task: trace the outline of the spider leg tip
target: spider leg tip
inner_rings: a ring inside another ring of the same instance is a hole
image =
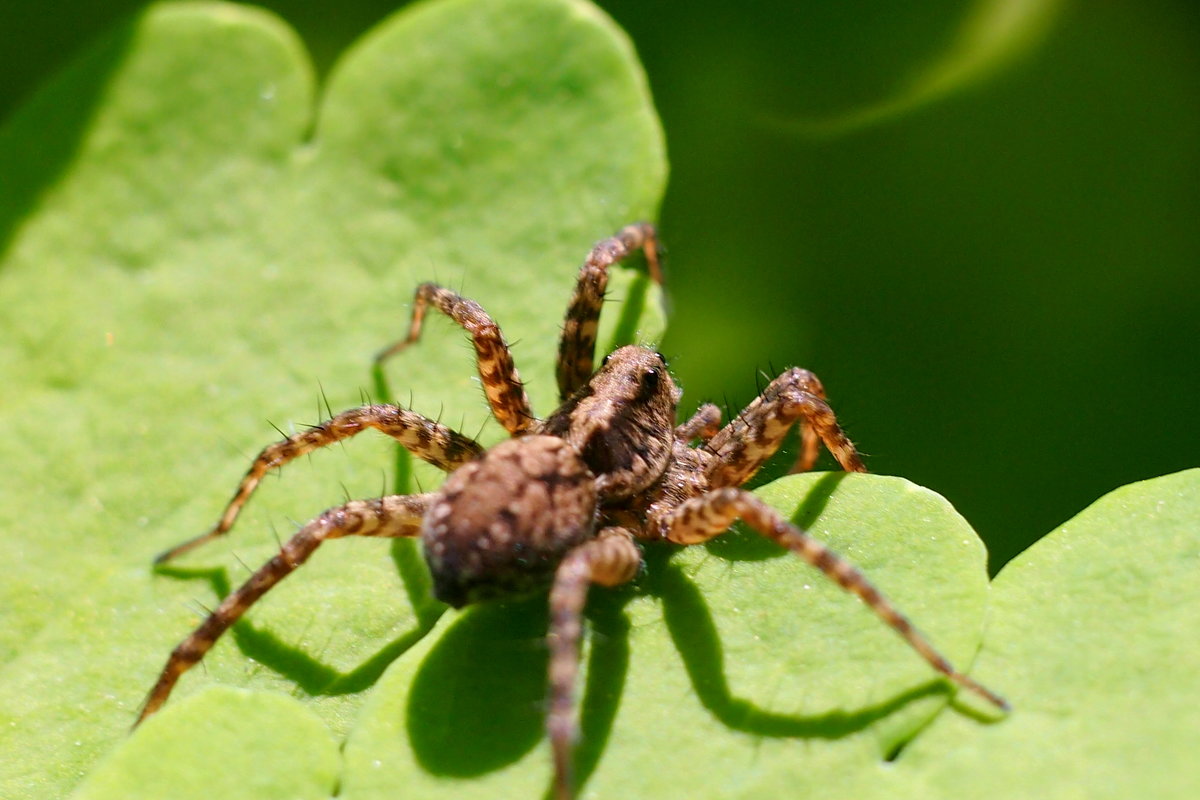
[[[994,707],[1005,714],[1010,713],[1013,709],[1012,705],[1002,696],[996,693],[979,683],[964,675],[958,682],[965,688],[984,699]]]
[[[1001,711],[1006,714],[1013,712],[1013,706],[1004,697],[989,693],[988,699]]]
[[[193,546],[191,540],[175,546],[161,552],[153,558],[153,566],[161,566],[171,561],[188,550]]]
[[[158,554],[153,561],[153,565],[158,566],[164,564],[220,536],[224,531],[218,527],[198,536],[180,543]]]

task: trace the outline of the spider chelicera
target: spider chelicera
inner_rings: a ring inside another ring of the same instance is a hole
[[[594,371],[594,342],[610,266],[641,250],[654,278],[661,282],[656,231],[649,223],[637,223],[596,244],[583,264],[566,317],[558,354],[557,379],[561,405],[545,420],[535,417],[500,329],[480,305],[434,283],[417,288],[408,335],[376,357],[381,361],[418,340],[426,310],[432,305],[470,333],[490,411],[512,437],[489,450],[446,426],[396,405],[374,404],[342,412],[322,424],[266,447],[252,464],[217,524],[208,532],[159,555],[160,564],[228,532],[263,476],[297,457],[372,428],[389,435],[415,455],[450,473],[439,491],[352,501],[324,512],[293,535],[272,558],[231,594],[173,650],[137,721],[157,711],[179,679],[263,595],[310,557],[323,541],[347,536],[420,537],[437,598],[455,607],[489,599],[515,596],[549,587],[549,664],[547,728],[553,751],[556,797],[572,797],[571,749],[577,730],[574,692],[584,604],[590,585],[614,586],[634,579],[643,560],[637,541],[662,540],[680,545],[700,544],[722,534],[737,519],[801,557],[865,603],[939,673],[1004,709],[1004,699],[955,669],[857,569],[741,487],[774,454],[792,425],[801,425],[801,447],[793,472],[810,469],[823,443],[845,471],[866,471],[857,451],[838,424],[815,374],[793,367],[772,381],[760,396],[723,428],[719,408],[706,404],[681,425],[675,420],[680,394],[661,355],[642,346],[621,346]]]

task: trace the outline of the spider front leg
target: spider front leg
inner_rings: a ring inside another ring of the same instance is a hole
[[[602,529],[597,536],[570,552],[557,568],[549,597],[550,623],[548,643],[550,653],[548,678],[549,708],[547,714],[547,729],[554,757],[555,779],[555,795],[558,800],[570,800],[574,790],[571,766],[571,749],[577,738],[577,726],[574,687],[578,670],[583,610],[590,585],[613,586],[629,582],[636,576],[641,563],[641,554],[628,530],[616,526]]]
[[[658,523],[667,540],[684,545],[700,544],[724,533],[735,520],[741,519],[764,536],[787,548],[863,601],[883,621],[900,635],[931,667],[952,681],[982,697],[1000,709],[1009,710],[1008,703],[1000,696],[960,672],[919,633],[909,619],[902,613],[856,568],[825,545],[786,520],[775,510],[747,491],[735,488],[721,488],[684,502]]]
[[[415,455],[448,472],[471,460],[483,452],[483,448],[472,439],[414,412],[392,405],[370,405],[343,412],[323,423],[264,448],[244,476],[217,524],[207,532],[163,552],[155,559],[155,563],[163,563],[227,533],[255,489],[268,472],[312,451],[345,439],[372,428],[391,436]]]
[[[432,305],[470,333],[476,353],[478,370],[494,417],[512,435],[524,434],[536,422],[527,396],[508,347],[499,327],[479,304],[432,282],[419,285],[414,297],[412,315],[408,335],[376,354],[376,362],[380,363],[418,341],[427,307]]]
[[[715,456],[707,471],[712,487],[732,487],[742,485],[775,453],[793,424],[802,423],[802,448],[793,472],[810,468],[815,459],[818,441],[823,442],[845,471],[866,472],[865,467],[855,447],[839,426],[834,413],[826,401],[823,387],[815,375],[807,370],[792,367],[770,383],[765,391],[706,443],[705,448]]]
[[[280,552],[260,568],[238,589],[224,598],[199,627],[172,651],[157,681],[145,701],[134,727],[163,705],[180,677],[203,658],[220,636],[242,617],[250,607],[275,585],[307,560],[323,541],[348,536],[394,537],[419,536],[422,519],[434,496],[430,494],[390,496],[366,501],[356,501],[328,510],[302,528],[282,546]]]
[[[560,400],[564,401],[588,381],[594,371],[594,360],[598,323],[608,279],[608,268],[640,249],[644,252],[651,277],[657,283],[663,283],[659,260],[659,245],[656,229],[649,223],[641,222],[626,226],[615,235],[596,244],[584,262],[565,318],[556,369]]]

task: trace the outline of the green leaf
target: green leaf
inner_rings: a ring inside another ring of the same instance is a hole
[[[1016,709],[1007,721],[981,730],[963,718],[943,717],[906,753],[901,765],[919,775],[923,795],[974,798],[1192,798],[1200,795],[1200,771],[1193,756],[1200,745],[1200,580],[1200,469],[1122,487],[1103,498],[1012,561],[995,580],[993,614],[976,669],[977,677],[1007,690]]]
[[[867,773],[946,705],[949,689],[928,666],[866,608],[798,559],[754,534],[736,531],[703,548],[649,548],[649,570],[634,589],[594,591],[589,606],[591,635],[581,687],[583,739],[576,764],[587,783],[583,796],[700,797],[851,796]],[[365,707],[347,746],[341,796],[358,800],[389,796],[401,785],[407,797],[537,797],[549,787],[550,759],[542,731],[545,661],[545,608],[542,600],[446,614],[437,631],[394,663]],[[960,665],[967,666],[980,640],[988,599],[984,547],[943,498],[899,478],[838,474],[792,476],[762,489],[763,496],[855,562]]]
[[[337,743],[322,722],[297,701],[280,695],[217,687],[179,703],[170,713],[148,720],[114,756],[101,764],[73,796],[78,800],[120,797],[170,798],[177,800],[213,798],[257,800],[330,797],[335,791],[340,762]],[[275,752],[263,759],[261,742],[270,741]]]
[[[7,512],[0,554],[9,568],[0,590],[0,797],[63,797],[104,753],[120,746],[167,653],[224,593],[277,548],[273,536],[349,496],[373,496],[392,484],[393,445],[369,435],[291,465],[256,496],[232,536],[159,575],[149,569],[153,554],[210,526],[257,448],[277,438],[266,419],[286,429],[312,422],[373,392],[370,355],[404,331],[412,291],[421,280],[437,279],[484,303],[505,330],[539,412],[553,406],[553,359],[561,317],[579,264],[592,243],[630,220],[654,217],[665,177],[662,136],[629,42],[593,6],[570,0],[449,0],[414,6],[383,24],[343,58],[316,105],[308,59],[291,30],[260,10],[213,3],[154,5],[76,62],[0,131],[0,223],[0,362],[10,386],[0,399],[0,463],[7,465],[0,498]],[[299,578],[281,585],[183,681],[155,731],[178,737],[189,716],[173,708],[204,686],[226,684],[294,694],[339,738],[350,726],[360,697],[394,657],[417,641],[437,615],[423,599],[414,609],[401,576],[414,564],[412,547],[349,540],[319,552]],[[434,317],[421,345],[388,365],[398,399],[474,434],[488,418],[461,329]],[[650,291],[640,316],[616,332],[619,303],[608,307],[609,337],[637,332],[653,341],[663,329],[659,297]],[[632,269],[618,271],[612,297],[647,290]],[[266,734],[244,752],[248,763],[275,758],[276,743]],[[203,707],[233,712],[234,696],[219,693]],[[139,759],[124,753],[105,769],[129,770]],[[98,796],[121,781],[111,775],[88,790]]]
[[[131,738],[126,731],[166,654],[216,600],[277,548],[271,535],[350,496],[370,496],[396,484],[394,447],[367,436],[294,464],[256,496],[232,538],[155,575],[149,557],[210,525],[255,450],[276,437],[264,420],[299,427],[376,390],[369,355],[403,331],[414,284],[438,279],[483,302],[506,330],[539,412],[553,404],[553,347],[577,264],[591,242],[631,219],[654,217],[665,174],[661,137],[632,48],[592,6],[570,0],[443,0],[412,7],[379,28],[344,58],[316,105],[309,62],[292,32],[264,12],[218,4],[154,6],[82,57],[0,131],[0,366],[10,383],[0,400],[4,578],[0,589],[0,797],[241,796],[541,796],[549,782],[549,757],[543,735],[545,600],[446,614],[422,592],[425,576],[411,542],[339,541],[263,601],[184,681],[166,709]],[[762,490],[774,503],[858,564],[960,667],[967,668],[989,623],[974,675],[1013,700],[1017,711],[995,724],[969,697],[947,705],[948,687],[869,612],[812,570],[745,531],[685,551],[648,547],[648,570],[635,587],[593,592],[581,687],[583,736],[576,762],[586,793],[643,796],[1195,797],[1199,659],[1195,647],[1200,476],[1195,471],[1124,489],[1099,503],[1005,570],[990,597],[978,539],[941,498],[897,479],[851,475],[791,477]],[[461,331],[433,317],[422,345],[387,367],[398,399],[473,432],[488,422]],[[619,271],[602,343],[661,333],[658,298],[636,270]]]

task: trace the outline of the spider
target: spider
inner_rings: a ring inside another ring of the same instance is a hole
[[[839,425],[816,375],[799,367],[786,370],[724,428],[718,407],[707,403],[680,425],[676,419],[680,393],[661,355],[640,345],[617,348],[594,372],[594,342],[610,266],[641,250],[654,280],[661,282],[657,233],[651,224],[636,222],[594,246],[583,265],[566,316],[556,364],[560,406],[546,419],[535,418],[502,332],[480,305],[432,282],[417,287],[408,335],[376,356],[380,362],[418,341],[426,311],[432,306],[470,333],[490,411],[512,437],[487,451],[473,439],[405,408],[376,403],[341,412],[322,424],[266,447],[256,458],[212,530],[160,554],[159,564],[227,533],[264,475],[304,454],[372,428],[389,435],[415,455],[450,473],[439,491],[350,501],[309,521],[172,651],[138,718],[139,723],[163,705],[181,675],[204,657],[219,637],[272,587],[306,561],[323,541],[347,536],[420,537],[437,598],[455,607],[549,589],[547,731],[553,755],[555,796],[563,800],[572,797],[571,749],[577,734],[574,686],[578,668],[583,609],[590,585],[614,586],[633,580],[643,562],[637,541],[665,541],[685,546],[703,543],[725,532],[737,519],[791,551],[863,601],[937,672],[1004,710],[1006,700],[955,669],[856,568],[741,487],[778,448],[792,425],[801,425],[801,447],[793,472],[811,468],[823,443],[845,471],[866,471],[860,456]]]

